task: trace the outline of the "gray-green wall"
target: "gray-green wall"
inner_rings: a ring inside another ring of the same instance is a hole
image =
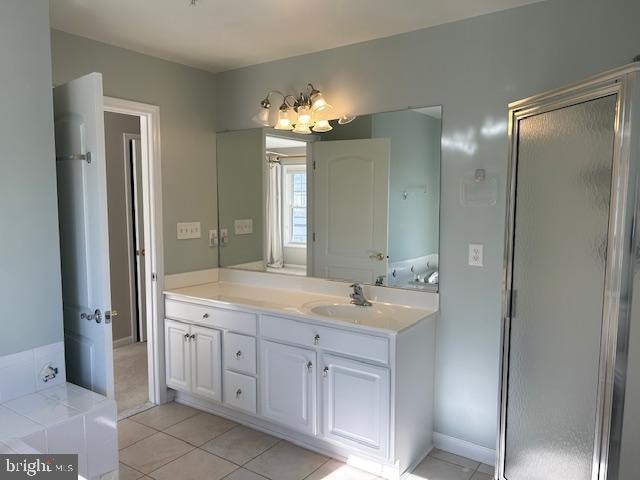
[[[440,266],[440,317],[437,330],[435,431],[493,449],[495,444],[499,362],[501,289],[507,160],[506,116],[508,103],[629,62],[640,50],[640,3],[636,0],[551,0],[531,5],[383,39],[235,70],[217,76],[219,130],[249,128],[260,99],[270,89],[295,91],[310,81],[325,92],[330,102],[348,98],[350,112],[361,114],[402,109],[408,106],[443,105],[443,129]],[[498,204],[492,207],[464,207],[460,201],[460,181],[481,167],[499,179]],[[474,268],[467,266],[468,243],[484,243],[484,268]]]
[[[63,340],[60,265],[51,81],[48,0],[1,0],[0,6],[0,225],[0,356],[30,349]]]
[[[240,131],[222,132],[217,135],[217,152],[219,181],[218,192],[219,202],[222,207],[220,211],[220,229],[227,229],[229,233],[229,243],[220,247],[221,266],[230,266],[263,260],[263,218],[264,214],[263,199],[263,168],[265,161],[263,157],[263,137],[261,128]],[[253,234],[234,235],[234,220],[253,219]]]
[[[216,125],[215,118],[215,76],[209,73],[58,31],[51,30],[53,82],[57,85],[91,72],[103,73],[104,95],[156,105],[160,107],[163,203],[165,274],[177,273],[216,267],[218,263],[217,249],[208,246],[208,230],[217,227],[215,140]],[[176,223],[201,221],[202,238],[177,241]]]
[[[440,184],[440,142],[441,130],[440,119],[407,110],[403,111],[381,113],[372,115],[372,138],[390,138],[389,221],[389,230],[388,239],[390,263],[438,253]],[[402,197],[405,190],[408,194],[406,198]],[[421,187],[426,187],[426,192]]]

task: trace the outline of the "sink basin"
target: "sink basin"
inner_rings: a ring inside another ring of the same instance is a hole
[[[392,308],[385,305],[380,305],[376,304],[367,307],[348,304],[335,303],[331,304],[316,304],[306,305],[308,311],[312,314],[324,317],[357,323],[370,322],[392,319],[393,315]]]

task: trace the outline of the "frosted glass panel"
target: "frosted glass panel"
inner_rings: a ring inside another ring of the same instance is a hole
[[[600,346],[614,132],[615,96],[611,96],[522,119],[519,124],[519,135],[513,275],[514,305],[511,328],[508,388],[505,477],[510,480],[590,480],[594,445],[599,355]]]

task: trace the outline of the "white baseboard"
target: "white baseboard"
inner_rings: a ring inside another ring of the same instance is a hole
[[[164,289],[174,289],[209,283],[218,282],[218,268],[213,268],[211,269],[188,272],[176,274],[166,275],[164,279],[165,280]]]
[[[113,348],[117,348],[120,347],[134,343],[133,336],[128,336],[130,337],[126,337],[119,339],[113,341]]]
[[[496,454],[495,450],[485,447],[460,439],[442,434],[438,432],[434,432],[434,445],[441,450],[459,455],[484,463],[488,465],[495,466],[495,460]]]

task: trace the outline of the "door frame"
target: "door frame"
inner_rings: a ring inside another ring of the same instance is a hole
[[[505,473],[510,330],[512,310],[512,277],[514,248],[518,138],[518,122],[524,118],[612,95],[616,95],[612,181],[602,320],[602,332],[597,392],[597,405],[592,472],[592,480],[606,480],[613,454],[613,464],[619,456],[619,446],[611,445],[611,439],[621,439],[621,427],[613,416],[621,416],[624,404],[632,282],[630,272],[633,265],[632,250],[637,234],[636,218],[637,170],[630,161],[631,147],[632,100],[640,67],[632,65],[612,70],[575,84],[509,104],[509,155],[506,212],[501,331],[500,391],[499,396],[496,471],[498,480],[508,480]]]
[[[146,287],[145,298],[147,305],[147,346],[149,402],[156,404],[166,403],[169,398],[165,387],[164,360],[164,330],[162,326],[164,315],[163,293],[164,287],[164,264],[161,161],[160,110],[159,106],[105,96],[104,101],[104,111],[108,112],[139,116],[142,157],[142,179],[145,240],[145,283]]]

